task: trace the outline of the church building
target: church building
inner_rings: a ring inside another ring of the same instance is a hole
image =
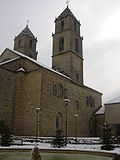
[[[83,38],[80,33],[80,27],[81,25],[69,8],[68,5],[63,12],[55,19],[55,32],[53,35],[52,68],[46,66],[37,61],[38,54],[36,51],[37,39],[31,31],[27,25],[22,32],[15,37],[14,42],[14,48],[13,50],[6,48],[0,56],[0,120],[3,120],[7,122],[14,133],[14,135],[25,136],[36,136],[36,125],[38,126],[37,130],[38,136],[51,136],[55,135],[56,129],[62,129],[65,136],[66,132],[66,125],[67,127],[67,136],[76,136],[76,126],[77,128],[77,136],[93,136],[97,135],[96,130],[96,126],[95,113],[102,105],[102,98],[101,100],[102,93],[84,85],[83,72],[83,51],[82,46]]]

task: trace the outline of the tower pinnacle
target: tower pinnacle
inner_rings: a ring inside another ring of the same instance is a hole
[[[14,42],[14,50],[15,50],[24,54],[30,57],[31,58],[35,59],[36,61],[37,57],[37,54],[36,49],[37,39],[33,34],[29,28],[28,25],[29,20],[27,20],[27,22],[26,27],[21,31],[23,32],[21,32],[15,37]]]

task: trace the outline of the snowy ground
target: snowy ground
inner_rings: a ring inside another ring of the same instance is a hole
[[[88,151],[100,152],[109,153],[115,153],[120,154],[120,147],[116,147],[115,149],[111,151],[107,151],[103,150],[100,149],[101,145],[97,144],[99,145],[95,145],[81,144],[68,144],[67,147],[58,149],[61,150],[73,150]],[[13,145],[9,147],[1,147],[0,145],[0,149],[31,149],[33,148],[35,144],[29,145],[25,144],[27,145]],[[38,145],[40,149],[56,149],[54,148],[49,144],[51,143],[40,143],[36,144]]]
[[[65,147],[60,148],[57,150],[68,150],[87,151],[98,152],[111,153],[115,153],[120,154],[120,145],[115,147],[115,149],[111,151],[101,150],[100,138],[98,137],[89,138],[91,137],[86,138],[84,137],[79,137],[78,140],[79,144],[73,144],[75,143],[75,139],[72,137],[70,138],[69,136],[69,142],[73,143],[71,144],[67,144],[67,146]],[[32,139],[26,138],[25,137],[20,139],[19,138],[15,140],[11,146],[9,147],[4,147],[0,146],[0,149],[9,149],[7,150],[12,149],[31,149],[31,151],[36,144],[35,142],[30,142],[32,141],[30,140],[35,141],[35,139]],[[38,140],[41,141],[37,143],[38,147],[41,149],[56,149],[58,148],[53,148],[50,143],[51,139],[50,137],[42,137]],[[16,144],[18,145],[15,145]]]

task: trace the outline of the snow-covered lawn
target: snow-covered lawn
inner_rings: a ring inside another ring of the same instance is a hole
[[[39,139],[39,143],[38,141],[37,146],[42,150],[50,149],[50,150],[54,149],[59,150],[70,150],[83,151],[98,152],[111,153],[115,153],[120,154],[120,144],[118,148],[117,146],[111,151],[101,150],[100,138],[98,137],[91,137],[93,138],[89,137],[84,138],[86,137],[80,137],[77,139],[79,143],[80,144],[73,144],[75,143],[75,139],[73,137],[69,137],[69,142],[72,144],[67,144],[67,146],[65,147],[57,148],[53,148],[50,143],[51,139],[51,137],[42,137]],[[8,149],[6,150],[13,149],[28,149],[32,150],[35,145],[36,145],[35,140],[36,139],[31,139],[27,138],[23,137],[25,138],[20,138],[19,140],[19,138],[14,141],[13,140],[13,145],[12,145],[9,147],[4,147],[0,146],[0,149]],[[16,144],[18,145],[15,145]]]
[[[88,144],[67,144],[67,147],[63,147],[58,149],[59,150],[73,150],[88,151],[100,152],[109,153],[115,153],[120,154],[120,147],[116,147],[114,150],[110,151],[101,150],[100,147],[101,149],[101,145],[99,144],[92,145]],[[27,145],[28,144],[24,145],[13,145],[9,147],[1,147],[0,145],[0,149],[31,149],[32,151],[32,147],[33,148],[35,144]],[[40,149],[56,149],[58,148],[53,148],[50,143],[39,143],[37,144]]]

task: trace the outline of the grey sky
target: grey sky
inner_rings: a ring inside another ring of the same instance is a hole
[[[69,7],[78,20],[80,20],[81,24],[81,34],[84,39],[83,44],[84,54],[84,81],[86,86],[92,87],[103,93],[103,103],[114,97],[119,96],[120,92],[120,0],[71,0]],[[13,48],[13,43],[14,37],[20,33],[26,25],[27,18],[30,20],[29,27],[34,34],[38,39],[38,44],[37,48],[39,52],[39,56],[38,60],[42,63],[51,66],[52,44],[52,32],[54,32],[54,21],[57,16],[66,8],[65,0],[43,0],[0,0],[0,53],[7,47]]]

